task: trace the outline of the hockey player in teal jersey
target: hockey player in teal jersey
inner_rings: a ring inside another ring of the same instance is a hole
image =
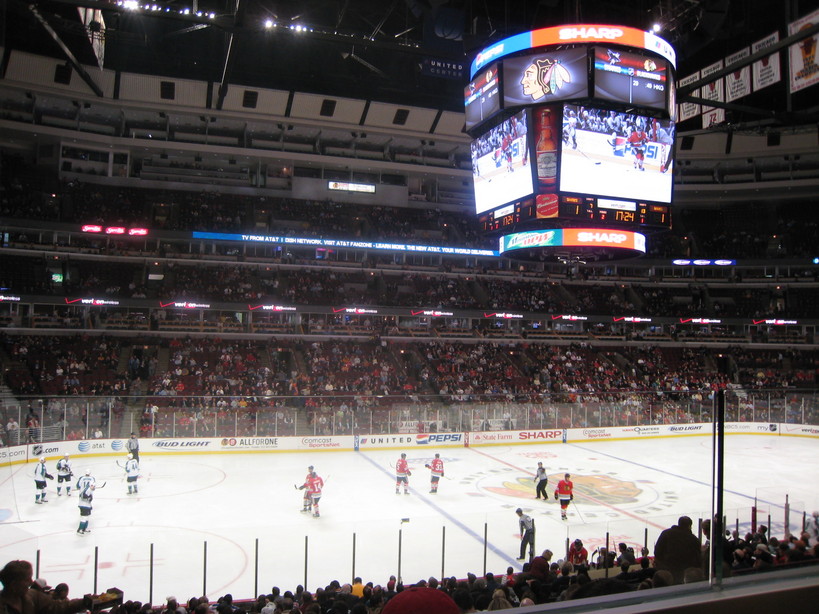
[[[70,459],[68,454],[65,454],[63,458],[58,461],[56,466],[57,470],[57,495],[61,496],[62,485],[65,481],[66,494],[71,497],[71,482],[73,477],[73,473]]]
[[[40,504],[47,502],[46,495],[46,479],[53,479],[52,475],[48,473],[46,466],[46,459],[41,457],[34,470],[34,475],[36,491],[35,498],[35,503]]]
[[[137,460],[133,455],[129,453],[125,465],[126,478],[128,487],[128,494],[138,494],[138,486],[137,482],[139,475],[139,464]]]
[[[96,487],[96,480],[91,474],[90,470],[86,470],[85,475],[80,477],[76,485],[76,489],[79,494],[79,501],[78,505],[80,512],[80,520],[77,532],[79,534],[83,534],[91,532],[88,528],[92,507],[93,493]]]

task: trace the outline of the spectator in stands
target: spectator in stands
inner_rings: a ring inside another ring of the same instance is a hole
[[[601,569],[614,567],[615,561],[615,553],[609,550],[605,547],[599,548],[597,559],[596,557],[594,566],[598,569]]]
[[[83,599],[65,600],[54,600],[50,594],[32,588],[33,580],[33,567],[28,561],[16,560],[8,562],[0,571],[0,583],[4,584],[0,595],[0,611],[10,614],[70,614],[90,609],[92,605],[91,595],[86,595]]]
[[[13,416],[10,417],[6,426],[6,431],[9,445],[16,445],[20,443],[19,428],[19,424]]]
[[[630,566],[636,562],[633,548],[629,547],[624,543],[618,543],[618,550],[619,554],[616,560],[617,565],[621,565],[626,564]]]
[[[693,521],[687,516],[681,516],[678,520],[678,524],[662,531],[655,545],[655,569],[660,570],[666,570],[671,573],[674,583],[679,584],[683,582],[685,570],[690,567],[702,567],[700,542],[692,532]]]
[[[381,614],[429,614],[433,612],[437,614],[460,614],[462,610],[451,597],[442,591],[425,587],[411,587],[403,590],[390,599],[383,608]]]
[[[551,550],[546,549],[538,556],[533,559],[530,566],[529,571],[532,577],[536,578],[541,581],[546,581],[549,576],[549,572],[551,561],[553,554]]]
[[[496,589],[492,594],[492,598],[486,610],[487,611],[507,610],[512,608],[513,604],[508,600],[504,591],[500,589]]]
[[[469,614],[477,611],[474,606],[474,602],[470,592],[467,588],[459,588],[452,593],[452,598],[458,607],[461,614]]]
[[[54,588],[52,592],[52,598],[56,600],[68,600],[69,586],[65,583],[58,583]]]
[[[160,614],[187,614],[187,611],[185,607],[180,605],[177,600],[175,596],[170,596],[166,598],[166,605]]]

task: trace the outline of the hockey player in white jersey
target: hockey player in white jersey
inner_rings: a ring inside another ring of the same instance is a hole
[[[46,495],[46,479],[53,479],[52,475],[48,473],[46,466],[46,459],[41,457],[34,470],[34,475],[36,491],[35,498],[35,503],[40,504],[47,502]]]
[[[128,494],[138,494],[138,487],[137,482],[139,475],[139,464],[136,458],[134,458],[133,454],[129,453],[125,465],[126,478],[128,487]]]
[[[91,532],[88,528],[92,507],[93,493],[96,487],[96,480],[91,474],[90,470],[86,470],[85,475],[79,478],[76,487],[79,494],[79,501],[78,505],[80,512],[80,520],[77,532],[79,534],[83,534]]]
[[[61,497],[62,483],[65,482],[66,494],[71,497],[71,482],[73,478],[73,473],[70,459],[68,454],[65,454],[64,457],[57,462],[57,495]]]
[[[91,474],[91,470],[87,469],[84,474],[84,475],[79,478],[75,486],[75,488],[78,492],[90,485],[96,487],[96,482],[95,478]]]

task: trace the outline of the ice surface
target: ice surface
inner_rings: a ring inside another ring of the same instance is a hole
[[[126,591],[126,599],[161,602],[170,594],[182,599],[207,594],[212,600],[230,591],[237,600],[265,593],[274,585],[290,591],[302,583],[311,591],[336,579],[343,583],[355,576],[384,585],[392,573],[410,583],[426,578],[520,569],[517,506],[536,518],[536,552],[549,548],[561,559],[570,539],[581,538],[590,552],[607,543],[626,542],[638,551],[645,542],[652,551],[658,534],[684,513],[697,520],[711,514],[711,437],[573,444],[491,446],[475,448],[415,448],[358,452],[143,455],[139,495],[128,495],[123,473],[112,458],[73,458],[76,476],[89,467],[104,488],[96,491],[89,535],[78,535],[77,495],[56,497],[55,482],[49,482],[49,503],[34,505],[33,464],[0,467],[0,556],[3,562],[21,557],[35,563],[39,552],[39,574],[51,583],[68,582],[72,596],[116,586]],[[727,438],[725,509],[729,527],[748,532],[755,498],[762,523],[771,523],[771,535],[783,535],[787,494],[791,531],[801,527],[802,512],[819,508],[811,477],[819,474],[816,440],[773,436],[734,435]],[[558,502],[534,500],[534,469],[541,460],[550,475],[550,493],[563,473],[571,472],[576,494],[567,521],[561,521]],[[300,512],[302,492],[293,488],[303,481],[309,464],[326,480],[319,519]],[[410,496],[395,494],[392,468],[401,451],[406,451],[413,471]],[[423,465],[440,451],[447,472],[437,494],[429,494],[429,472]]]

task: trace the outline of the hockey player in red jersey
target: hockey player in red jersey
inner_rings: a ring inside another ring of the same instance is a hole
[[[644,171],[644,167],[645,147],[648,141],[648,137],[641,127],[636,124],[632,126],[632,130],[627,140],[632,149],[635,158],[634,163],[634,168]]]
[[[408,478],[411,474],[406,458],[406,454],[402,453],[396,463],[395,471],[396,473],[396,486],[395,493],[398,494],[403,483],[404,494],[409,495],[408,482]]]
[[[567,520],[567,509],[570,503],[573,499],[573,483],[570,479],[570,474],[566,472],[564,479],[560,480],[554,493],[554,498],[560,502],[561,510],[561,517],[563,520]]]
[[[430,463],[425,465],[426,468],[430,469],[431,473],[431,486],[430,493],[434,494],[437,493],[440,478],[444,476],[444,467],[443,462],[440,458],[440,454],[436,453],[434,458]]]
[[[304,490],[303,505],[302,512],[311,512],[312,500],[309,485],[310,480],[311,476],[314,472],[314,468],[312,465],[308,467],[308,471],[303,483],[301,486],[297,487],[300,490]]]
[[[308,476],[306,484],[312,503],[313,517],[320,517],[319,508],[319,503],[321,496],[324,483],[323,479],[314,471]]]

